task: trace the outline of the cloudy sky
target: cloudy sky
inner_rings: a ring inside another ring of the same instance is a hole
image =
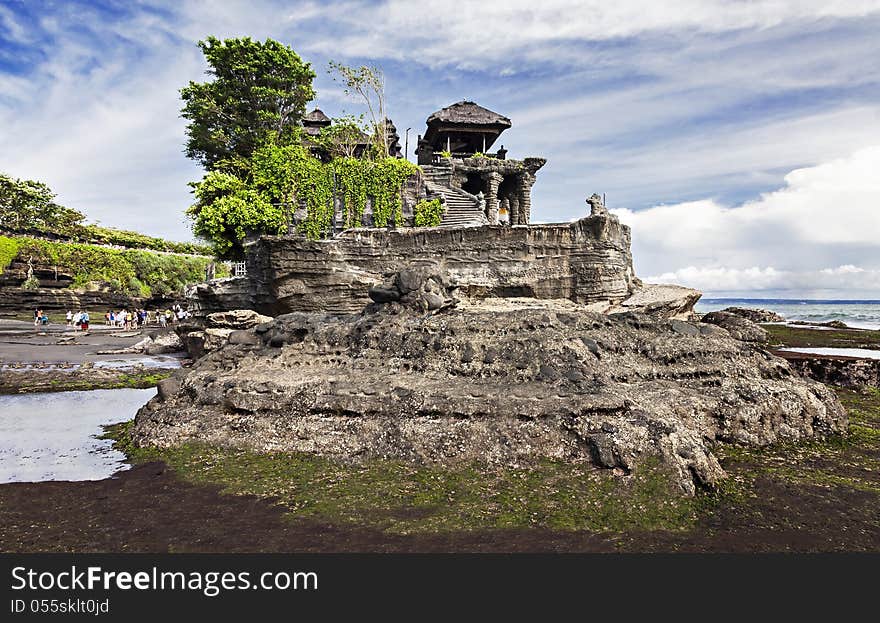
[[[59,201],[105,224],[178,239],[191,238],[182,212],[191,200],[186,182],[201,178],[200,168],[182,156],[184,123],[179,117],[179,89],[190,80],[204,80],[204,64],[195,42],[204,36],[274,38],[292,46],[317,70],[317,104],[329,115],[362,111],[327,77],[327,60],[374,64],[385,69],[390,112],[402,135],[409,126],[411,148],[429,113],[461,99],[472,99],[513,119],[501,140],[514,158],[537,154],[549,159],[534,189],[533,220],[566,221],[586,213],[584,198],[593,192],[606,192],[608,205],[633,227],[636,272],[649,280],[684,283],[716,296],[880,298],[880,0],[616,0],[490,0],[456,2],[397,0],[362,2],[156,0],[82,1],[0,0],[0,172],[45,181],[59,193]]]

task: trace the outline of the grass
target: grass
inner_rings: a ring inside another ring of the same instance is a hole
[[[716,449],[730,476],[716,491],[703,491],[690,498],[682,496],[659,461],[649,461],[631,476],[620,476],[586,465],[547,460],[528,468],[506,468],[475,464],[447,467],[415,465],[399,461],[375,460],[352,466],[305,453],[263,453],[193,444],[167,449],[135,447],[130,440],[132,421],[108,428],[108,437],[135,462],[163,460],[185,481],[197,484],[219,484],[226,494],[248,494],[275,499],[290,519],[313,519],[329,523],[368,526],[396,534],[452,532],[491,529],[539,529],[619,534],[656,530],[687,531],[722,508],[748,507],[750,497],[755,499],[758,478],[770,478],[797,486],[855,489],[880,494],[877,476],[880,464],[880,391],[857,392],[838,388],[838,394],[849,411],[851,422],[848,434],[757,449],[723,445]]]
[[[872,330],[863,330],[817,329],[797,327],[786,325],[763,324],[770,335],[768,345],[773,346],[804,347],[842,347],[865,348],[880,348],[880,331]]]
[[[500,468],[476,463],[452,467],[426,466],[388,460],[375,460],[356,465],[344,464],[306,453],[264,453],[191,444],[168,449],[138,448],[130,442],[131,421],[108,428],[108,436],[116,441],[115,446],[136,462],[163,460],[185,481],[198,484],[220,484],[228,494],[247,494],[275,498],[289,517],[368,526],[395,533],[463,531],[501,528],[512,529],[539,528],[555,530],[587,530],[595,532],[623,532],[633,530],[682,530],[690,526],[707,503],[713,503],[719,494],[687,498],[678,493],[671,477],[657,461],[649,461],[633,476],[616,476],[588,465],[546,460],[529,468]]]

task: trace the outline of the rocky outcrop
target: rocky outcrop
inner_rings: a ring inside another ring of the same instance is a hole
[[[767,331],[753,322],[743,317],[732,313],[720,311],[708,313],[702,316],[701,322],[718,326],[729,332],[731,336],[736,339],[748,342],[765,343],[768,339],[768,335]]]
[[[452,295],[447,277],[440,267],[438,263],[432,262],[422,265],[412,265],[395,274],[384,284],[370,288],[368,294],[373,301],[380,304],[396,303],[418,311],[434,311],[454,307],[458,302]]]
[[[762,323],[785,322],[785,318],[779,314],[768,310],[736,307],[728,307],[720,311],[733,314],[755,323]]]
[[[121,349],[98,351],[98,354],[139,354],[154,355],[174,353],[180,352],[184,350],[184,346],[178,335],[172,330],[154,331],[142,340],[129,347]]]
[[[232,339],[234,334],[241,334],[244,330],[251,329],[261,324],[272,320],[272,317],[265,316],[251,310],[232,310],[208,314],[205,318],[199,318],[179,324],[175,329],[187,353],[194,359],[221,348]]]
[[[692,320],[694,316],[693,307],[703,294],[699,290],[673,285],[641,284],[635,290],[632,295],[607,311],[610,313],[630,311],[645,314],[652,317],[685,320]]]
[[[404,305],[399,301],[371,304],[358,314],[290,313],[229,336],[228,343],[198,360],[189,372],[181,372],[160,384],[159,395],[138,412],[132,434],[136,443],[169,446],[194,441],[260,450],[310,452],[349,462],[380,456],[429,463],[472,461],[517,465],[544,458],[586,462],[631,473],[650,457],[661,457],[687,494],[716,483],[725,475],[712,450],[717,442],[761,445],[843,431],[847,418],[835,395],[823,385],[797,376],[783,360],[715,325],[657,318],[633,311],[607,315],[587,311],[581,306],[541,301],[541,307],[468,305],[430,313],[421,305]],[[422,272],[409,292],[423,292],[432,272]]]
[[[455,229],[433,228],[375,229],[353,229],[327,240],[313,241],[291,236],[264,237],[249,247],[246,279],[202,284],[191,290],[190,308],[203,315],[217,310],[249,308],[272,316],[295,311],[316,311],[334,313],[356,313],[369,303],[368,288],[381,285],[393,274],[413,262],[436,262],[446,272],[450,285],[463,297],[479,299],[490,297],[529,297],[541,299],[567,299],[580,303],[616,303],[628,298],[640,283],[633,273],[629,229],[611,214],[591,216],[572,223],[510,227],[501,225]]]
[[[845,356],[827,355],[785,351],[774,351],[775,354],[785,359],[793,369],[804,376],[827,384],[858,389],[869,387],[880,388],[880,360]]]

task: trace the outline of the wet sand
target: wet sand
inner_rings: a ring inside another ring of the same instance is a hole
[[[37,327],[27,321],[0,319],[0,394],[6,394],[127,387],[147,387],[155,385],[157,379],[186,362],[181,354],[149,356],[135,353],[109,354],[105,352],[130,348],[155,331],[169,331],[154,325],[136,330],[125,330],[100,324],[91,326],[88,332],[77,331],[63,323]]]

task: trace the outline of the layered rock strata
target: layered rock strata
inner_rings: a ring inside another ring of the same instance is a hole
[[[310,241],[300,237],[263,237],[248,248],[247,278],[201,285],[190,290],[191,309],[202,315],[219,310],[247,308],[271,315],[300,311],[356,313],[369,303],[368,290],[385,282],[390,276],[413,262],[439,263],[460,296],[475,298],[496,297],[529,297],[541,299],[567,299],[580,303],[619,302],[629,297],[640,284],[633,271],[630,247],[630,230],[613,215],[605,214],[584,218],[572,223],[508,227],[500,225],[454,229],[434,228],[376,229],[351,229],[329,240]]]
[[[159,395],[138,412],[133,433],[136,443],[169,446],[194,441],[266,451],[303,451],[352,462],[380,456],[435,464],[470,460],[517,466],[542,458],[582,461],[625,472],[636,470],[649,457],[661,457],[686,493],[717,483],[725,475],[712,450],[716,443],[761,445],[843,431],[847,418],[835,395],[822,384],[795,375],[787,363],[753,343],[739,340],[719,325],[653,318],[635,311],[608,315],[590,312],[570,302],[536,301],[534,306],[495,300],[491,305],[467,305],[427,314],[418,302],[372,303],[358,314],[291,313],[228,335],[228,343],[160,384]]]

